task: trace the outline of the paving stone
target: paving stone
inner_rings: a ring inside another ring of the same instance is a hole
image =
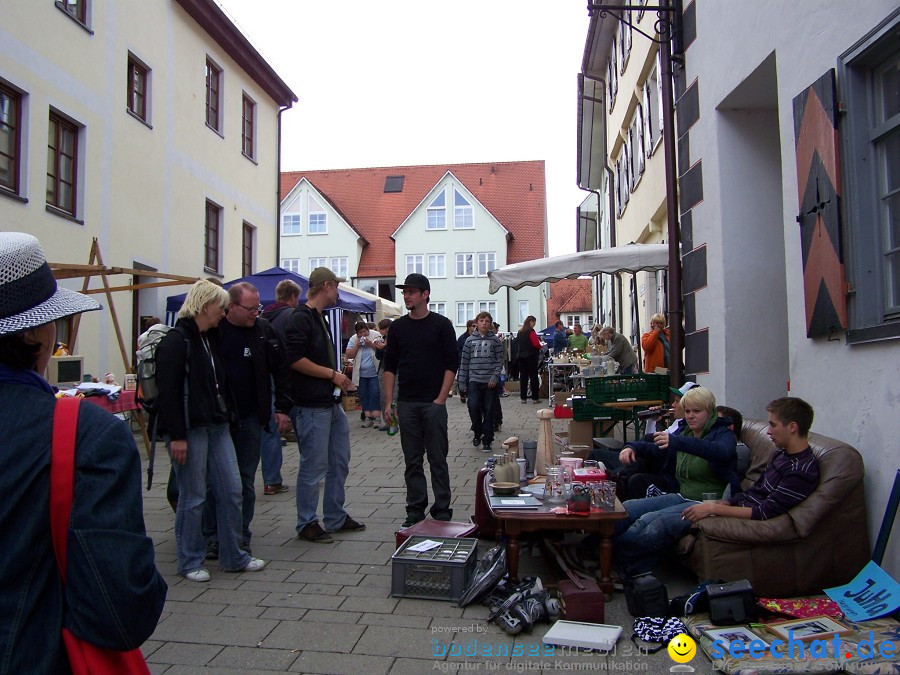
[[[445,635],[433,635],[430,630],[412,628],[400,631],[393,627],[368,625],[352,653],[385,656],[423,658],[443,660],[443,658],[434,656],[435,650],[444,648],[451,643],[452,637]]]
[[[301,608],[277,607],[266,607],[259,618],[292,621],[299,621],[309,610]]]
[[[452,603],[444,601],[421,600],[415,599],[401,599],[396,609],[396,613],[418,616],[436,617],[461,618],[463,610]]]
[[[398,600],[391,598],[347,597],[338,608],[342,611],[355,611],[377,613],[390,613],[396,608]]]
[[[258,605],[268,594],[268,592],[262,591],[255,591],[243,588],[243,586],[239,589],[234,590],[214,589],[211,588],[195,599],[194,602],[207,603],[215,603],[239,605]]]
[[[350,653],[356,645],[365,628],[364,626],[334,623],[317,623],[302,621],[296,623],[288,622],[281,622],[265,639],[262,645],[268,648],[295,649],[339,653]]]
[[[273,620],[241,618],[218,616],[207,619],[184,613],[174,613],[158,625],[152,637],[156,640],[199,644],[233,646],[255,646],[275,628],[278,622]]]
[[[241,590],[254,591],[260,591],[268,593],[279,593],[289,594],[301,592],[306,585],[302,583],[276,582],[257,581],[254,579],[247,582],[241,586]]]
[[[200,602],[198,599],[190,602],[167,602],[166,606],[173,615],[187,614],[209,616],[214,616],[222,612],[227,603]]]
[[[422,628],[427,621],[422,617],[400,615],[394,614],[367,613],[362,615],[359,621],[360,624],[382,626],[391,626],[405,628]]]
[[[262,671],[267,670],[283,672],[287,671],[299,656],[296,652],[289,650],[262,648],[229,647],[224,649],[208,664],[213,667],[230,668],[239,669],[243,671]]]
[[[342,610],[309,610],[303,619],[306,621],[314,621],[340,623],[357,623],[363,612],[340,609]]]
[[[220,614],[221,616],[238,617],[246,617],[255,618],[261,615],[265,608],[255,605],[247,605],[233,604],[231,605],[227,605]]]
[[[394,660],[386,657],[363,656],[348,654],[330,654],[326,652],[304,651],[291,666],[290,670],[295,672],[323,674],[363,673],[367,675],[385,674],[389,672]]]
[[[326,569],[320,572],[299,571],[292,574],[288,579],[289,582],[312,584],[341,585],[358,585],[360,581],[365,577],[361,574],[334,573],[329,572],[326,565]]]
[[[206,665],[223,649],[222,646],[180,642],[168,642],[154,652],[148,660],[157,663],[191,665]]]
[[[390,671],[390,675],[420,675],[433,672],[439,668],[441,664],[442,659],[427,659],[397,658]],[[449,670],[446,672],[458,672],[455,670]],[[437,672],[445,672],[441,670]]]
[[[272,593],[260,602],[265,606],[289,607],[311,609],[336,609],[344,599],[335,595],[328,596],[302,592],[295,594],[286,594]]]

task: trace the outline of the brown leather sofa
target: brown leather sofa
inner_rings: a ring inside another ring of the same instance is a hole
[[[812,495],[785,514],[766,521],[755,521],[724,517],[713,517],[702,520],[677,544],[683,563],[697,574],[700,579],[750,580],[756,594],[763,597],[791,597],[821,593],[823,589],[849,582],[870,559],[863,483],[864,467],[862,458],[855,448],[833,438],[811,433],[809,437],[810,445],[819,461],[820,483]],[[741,439],[751,449],[750,466],[743,481],[744,488],[751,486],[765,469],[776,448],[766,433],[767,423],[759,420],[745,420]]]

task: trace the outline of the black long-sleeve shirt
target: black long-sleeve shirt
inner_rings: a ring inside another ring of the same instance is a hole
[[[411,402],[430,402],[437,398],[442,388],[444,376],[447,371],[456,373],[458,357],[455,333],[450,320],[434,312],[429,312],[423,319],[414,319],[406,315],[392,322],[388,334],[384,357],[385,371],[396,374],[399,370],[399,400]]]
[[[752,520],[766,520],[784,513],[807,498],[818,486],[820,475],[817,458],[808,446],[804,451],[791,456],[779,447],[764,473],[753,486],[744,492],[732,497],[730,501],[731,505],[752,508]]]

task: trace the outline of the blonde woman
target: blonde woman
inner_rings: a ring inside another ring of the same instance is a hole
[[[175,326],[160,342],[157,354],[157,379],[159,391],[159,426],[166,438],[179,492],[175,524],[178,571],[190,581],[208,582],[211,574],[203,568],[207,547],[201,529],[203,510],[208,484],[216,501],[220,567],[226,571],[258,571],[265,567],[265,561],[254,558],[239,547],[242,522],[242,491],[236,456],[229,428],[231,399],[218,349],[216,329],[223,317],[230,298],[224,288],[206,280],[199,280],[189,290]]]
[[[666,320],[664,314],[658,313],[652,316],[650,320],[650,331],[642,334],[641,339],[641,346],[644,353],[644,372],[653,373],[657,367],[669,368],[669,330],[666,326]]]

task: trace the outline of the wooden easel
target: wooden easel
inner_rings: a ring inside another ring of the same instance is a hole
[[[112,299],[112,293],[116,291],[132,291],[147,288],[192,284],[199,278],[169,274],[153,271],[119,267],[107,267],[104,263],[97,238],[93,238],[87,265],[76,264],[48,263],[56,279],[84,277],[81,293],[88,295],[101,293],[105,294],[120,352],[125,373],[132,373],[133,369],[126,349],[115,306]],[[108,276],[118,274],[152,277],[166,280],[154,282],[116,286],[110,286]],[[139,406],[134,412],[139,424],[148,458],[150,451],[150,444],[144,412]],[[72,318],[69,342],[70,351],[74,352],[81,317],[79,313]],[[88,289],[92,276],[99,276],[103,287],[96,289]]]

